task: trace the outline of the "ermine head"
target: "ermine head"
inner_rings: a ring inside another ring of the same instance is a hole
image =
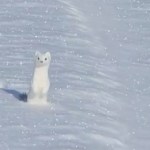
[[[50,52],[45,52],[47,53],[41,54],[41,53],[37,51],[35,54],[36,64],[36,66],[42,67],[43,66],[49,66],[51,59],[51,57]]]

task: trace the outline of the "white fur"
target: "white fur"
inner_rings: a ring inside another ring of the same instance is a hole
[[[50,84],[48,72],[49,68],[49,65],[51,60],[51,56],[49,52],[48,52],[44,54],[39,53],[41,52],[36,52],[35,55],[35,66],[33,76],[33,78],[31,82],[31,86],[29,92],[27,96],[27,99],[28,103],[33,104],[39,104],[37,105],[47,104],[47,98]]]

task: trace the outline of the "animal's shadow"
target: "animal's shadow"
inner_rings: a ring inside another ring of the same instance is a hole
[[[22,93],[16,90],[10,89],[6,89],[2,88],[4,89],[0,89],[7,93],[12,95],[18,100],[23,102],[27,102],[27,94],[26,93]]]

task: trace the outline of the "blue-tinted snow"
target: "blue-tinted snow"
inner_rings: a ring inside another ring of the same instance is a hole
[[[150,24],[150,2],[147,0],[111,0],[73,0],[28,0],[24,1],[16,0],[0,0],[0,68],[0,77],[2,82],[0,86],[6,82],[10,92],[0,91],[0,149],[10,150],[51,150],[101,150],[150,150],[150,121],[149,117],[150,109],[150,104],[149,100],[150,92],[149,84],[150,62],[150,50],[149,46]],[[43,52],[50,51],[52,56],[52,61],[50,69],[51,88],[49,94],[49,100],[50,106],[42,107],[31,106],[26,103],[20,102],[16,97],[17,92],[27,92],[30,84],[34,63],[34,54],[37,50]]]

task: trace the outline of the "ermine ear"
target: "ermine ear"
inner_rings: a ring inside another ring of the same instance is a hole
[[[36,51],[35,54],[35,56],[40,56],[42,54],[38,51]]]
[[[51,56],[50,52],[46,52],[45,55],[50,58]]]

